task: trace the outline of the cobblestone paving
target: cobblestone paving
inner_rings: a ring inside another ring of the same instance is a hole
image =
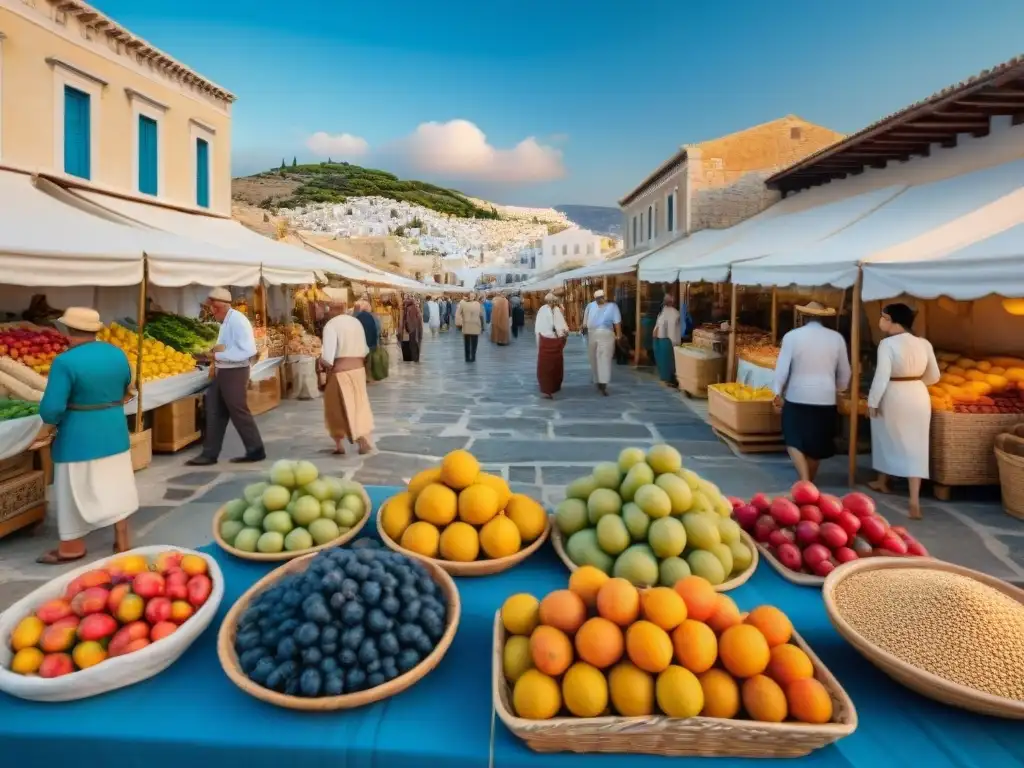
[[[705,421],[700,401],[688,401],[658,383],[652,375],[616,365],[608,397],[600,396],[591,383],[582,337],[569,338],[564,389],[553,402],[540,398],[535,384],[535,345],[531,334],[501,348],[482,340],[476,365],[463,362],[461,339],[453,332],[426,341],[420,365],[393,361],[391,378],[369,388],[376,422],[377,453],[360,458],[351,447],[345,457],[329,456],[320,403],[291,401],[258,419],[271,461],[281,458],[311,459],[323,470],[371,485],[399,485],[455,448],[469,448],[488,470],[502,474],[516,491],[525,492],[553,506],[561,499],[566,484],[604,460],[613,460],[623,447],[666,441],[682,451],[687,465],[732,495],[747,497],[759,491],[783,493],[796,478],[784,455],[739,456],[717,439]],[[134,543],[197,546],[209,543],[211,518],[221,503],[237,496],[265,465],[238,467],[225,461],[243,450],[233,430],[227,440],[222,464],[202,470],[183,466],[192,452],[155,458],[152,467],[136,475],[143,507],[132,519]],[[928,498],[923,505],[924,522],[907,523],[934,555],[1014,581],[1024,580],[1024,524],[1003,513],[996,492],[945,504]],[[57,541],[53,514],[38,531],[15,534],[0,542],[0,609],[58,571],[34,563],[34,557]],[[845,493],[845,459],[837,458],[824,465],[820,485],[833,493]],[[881,510],[892,521],[906,522],[900,496],[877,497]],[[101,556],[111,550],[112,531],[99,531],[88,538],[92,555]]]

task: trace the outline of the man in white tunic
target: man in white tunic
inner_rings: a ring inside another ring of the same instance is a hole
[[[369,439],[375,425],[366,386],[365,358],[369,353],[365,329],[358,319],[346,313],[347,308],[343,295],[334,295],[330,307],[330,319],[324,327],[321,360],[321,366],[328,376],[323,398],[327,430],[335,443],[334,455],[342,455],[346,452],[342,443],[346,439],[358,446],[360,455],[369,453],[374,449]]]
[[[781,404],[783,438],[800,480],[814,482],[821,461],[835,455],[835,432],[837,420],[836,394],[849,386],[851,373],[846,342],[839,333],[822,325],[821,318],[835,316],[835,311],[816,302],[795,309],[807,319],[802,326],[784,335],[775,371],[773,390],[777,407]]]
[[[427,324],[430,330],[432,337],[436,337],[439,332],[441,324],[441,313],[440,306],[436,298],[431,297],[427,300],[424,312]]]
[[[922,479],[929,478],[929,451],[931,403],[927,387],[939,381],[940,373],[931,343],[911,333],[915,315],[914,310],[901,302],[884,307],[879,322],[880,329],[885,336],[878,346],[875,375],[868,396],[868,405],[872,428],[872,462],[879,478],[868,486],[879,492],[889,493],[888,476],[907,477],[909,489],[909,515],[911,519],[921,519],[919,498]]]
[[[563,353],[568,333],[568,328],[561,309],[557,305],[557,298],[552,292],[545,295],[545,304],[538,310],[535,320],[535,330],[538,346],[537,377],[540,391],[545,399],[553,399],[554,394],[560,391],[564,374],[564,362]]]
[[[588,335],[588,354],[593,380],[601,394],[607,396],[616,340],[621,334],[621,315],[616,303],[607,301],[603,290],[597,290],[594,294],[594,300],[585,309],[583,320],[584,333]]]

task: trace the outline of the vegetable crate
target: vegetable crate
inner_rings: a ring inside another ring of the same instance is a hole
[[[42,522],[46,513],[45,476],[43,471],[31,471],[0,482],[0,538],[24,527]]]
[[[742,435],[776,435],[781,433],[781,416],[776,410],[771,400],[755,400],[743,401],[730,398],[713,388],[708,390],[708,411],[712,419],[732,432]]]
[[[197,422],[197,412],[201,395],[192,395],[157,408],[154,412],[152,427],[152,450],[157,453],[175,453],[198,441],[201,435]]]
[[[708,398],[708,385],[723,381],[725,377],[725,357],[718,353],[692,345],[684,345],[674,348],[675,370],[677,380],[680,390],[693,397]]]
[[[945,500],[950,497],[950,487],[994,485],[999,485],[999,472],[994,450],[996,437],[1003,432],[1012,431],[1014,426],[1024,421],[1020,414],[977,414],[946,411],[933,411],[930,435],[930,449],[931,477],[936,497]]]
[[[276,408],[281,403],[281,376],[280,369],[276,369],[273,376],[256,382],[250,382],[247,393],[247,401],[250,412],[255,416],[260,415]]]

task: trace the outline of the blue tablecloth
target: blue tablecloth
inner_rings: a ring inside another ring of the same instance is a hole
[[[437,765],[446,768],[485,768],[489,763],[492,721],[490,685],[493,613],[508,595],[525,590],[539,596],[565,585],[567,573],[548,546],[514,570],[496,576],[457,580],[464,612],[454,643],[438,668],[408,691],[378,704],[350,712],[300,713],[267,705],[238,690],[221,671],[215,649],[217,629],[230,604],[271,567],[237,560],[211,546],[225,574],[227,589],[220,617],[172,668],[146,682],[102,696],[64,704],[35,704],[0,695],[0,766],[35,768],[71,763],[78,768],[203,768],[220,764],[259,768],[279,768],[283,765],[347,768]],[[845,686],[856,705],[861,724],[853,735],[798,761],[802,767],[975,766],[989,768],[1024,764],[1024,740],[1020,723],[980,717],[932,702],[897,685],[866,662],[832,630],[816,590],[790,585],[764,563],[746,585],[730,594],[744,610],[768,602],[786,611],[800,632]],[[627,765],[632,768],[667,764],[666,758],[532,753],[497,720],[494,724],[494,767],[527,768]],[[369,488],[375,507],[396,489]],[[766,765],[762,760],[722,760],[721,765]]]

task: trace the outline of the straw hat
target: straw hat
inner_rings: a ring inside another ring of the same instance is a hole
[[[230,291],[224,288],[213,288],[208,295],[208,300],[231,304],[233,300]]]
[[[333,305],[338,305],[347,304],[347,291],[344,289],[330,287],[326,287],[321,290],[327,298],[329,303]]]
[[[89,308],[71,307],[66,309],[58,321],[67,328],[84,332],[91,333],[99,332],[103,327],[99,313],[95,310]]]
[[[812,316],[823,317],[830,317],[836,315],[836,309],[824,307],[820,302],[813,301],[805,305],[798,305],[794,308],[800,313]]]
[[[557,301],[557,297],[554,293],[548,292],[544,298],[545,302],[549,303],[553,303]]]
[[[596,291],[595,290],[594,297],[596,299],[605,297],[605,293],[604,290],[600,289]]]

